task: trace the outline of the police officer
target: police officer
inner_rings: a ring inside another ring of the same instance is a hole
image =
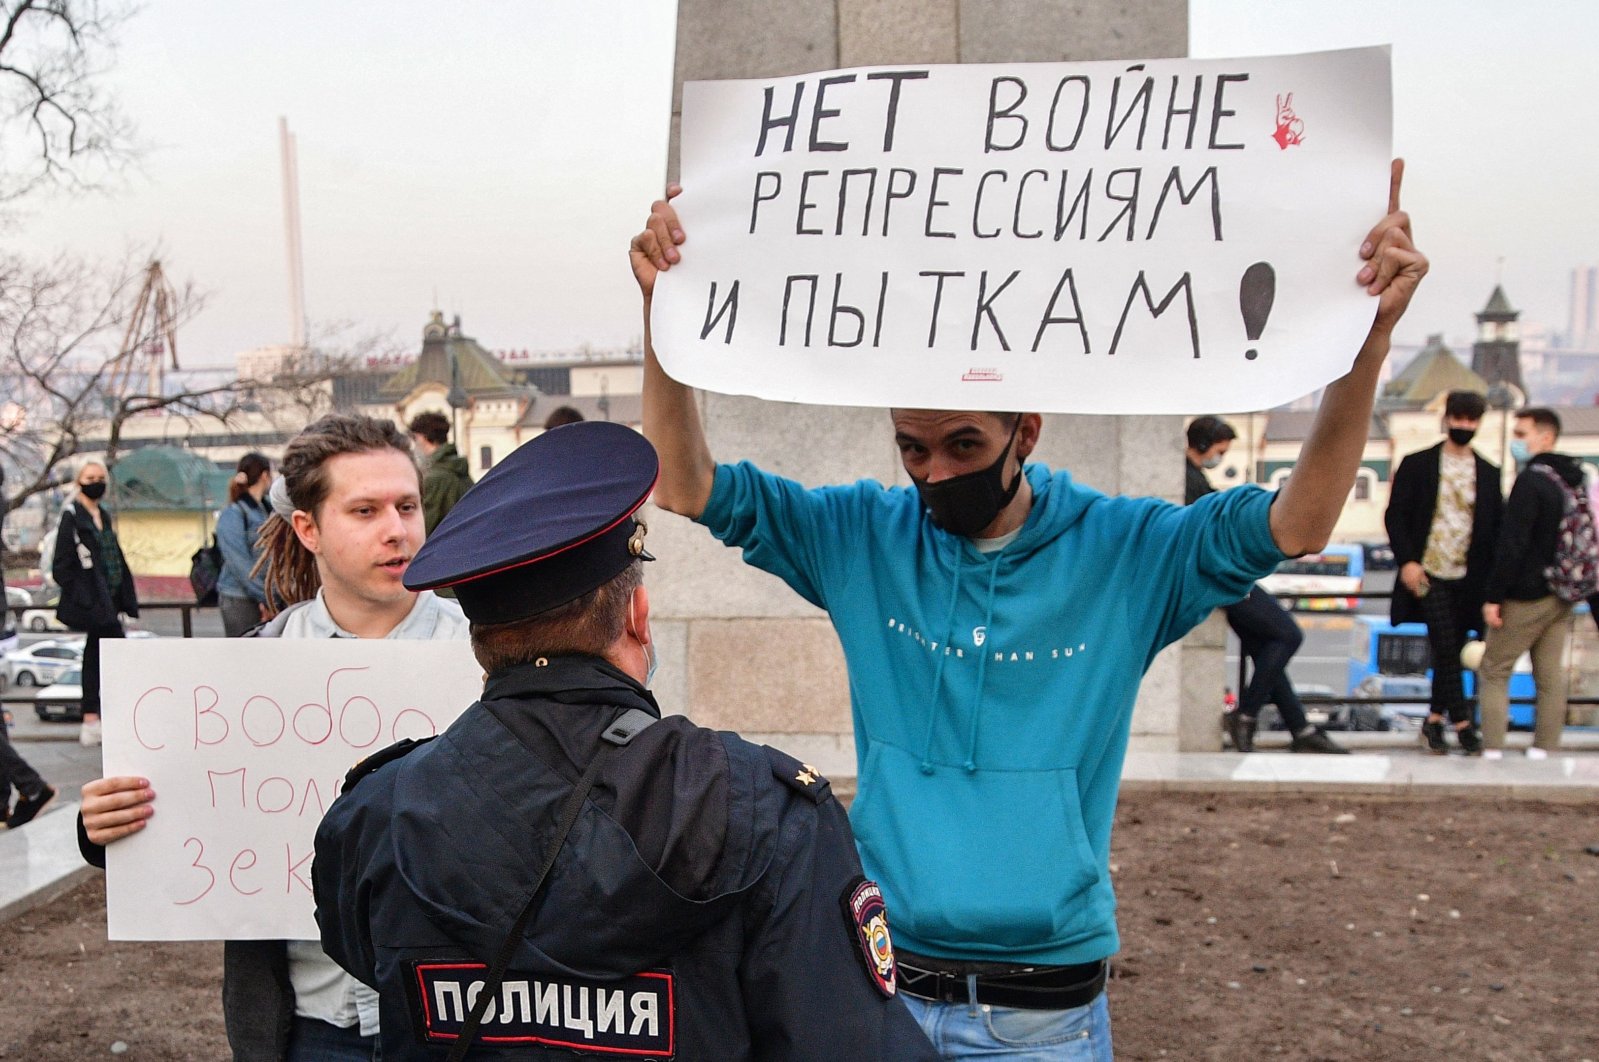
[[[451,587],[472,625],[472,646],[487,675],[481,699],[439,738],[387,749],[354,769],[317,832],[314,880],[323,946],[348,972],[381,992],[382,1057],[398,1059],[623,1057],[692,1060],[861,1060],[937,1058],[897,994],[894,955],[881,892],[862,875],[846,816],[817,771],[780,752],[662,714],[647,687],[657,659],[641,577],[645,525],[634,516],[654,486],[659,463],[648,441],[618,424],[587,422],[545,432],[498,465],[460,501],[414,558],[404,581],[412,589]]]

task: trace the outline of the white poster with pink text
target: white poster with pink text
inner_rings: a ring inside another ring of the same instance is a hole
[[[700,389],[806,403],[1087,413],[1209,413],[1269,408],[1307,393],[1347,372],[1373,321],[1377,301],[1357,282],[1362,242],[1388,207],[1392,115],[1389,49],[1377,48],[1251,59],[876,67],[684,86],[681,130],[683,257],[656,285],[651,322],[655,350],[670,376]]]
[[[481,694],[482,673],[467,643],[337,639],[148,640],[103,642],[104,773],[148,778],[156,796],[148,826],[107,847],[108,938],[139,940],[238,939],[318,939],[310,877],[314,831],[352,765],[396,741],[440,733]]]

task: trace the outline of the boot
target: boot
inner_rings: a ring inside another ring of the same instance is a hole
[[[1325,732],[1318,728],[1312,728],[1305,733],[1294,737],[1289,747],[1289,751],[1295,753],[1330,754],[1349,754],[1349,750],[1335,743]]]
[[[1442,721],[1428,720],[1421,725],[1421,736],[1429,751],[1437,755],[1443,755],[1447,753],[1447,747],[1445,741],[1445,728]]]
[[[1227,734],[1235,750],[1241,753],[1252,753],[1254,749],[1254,737],[1258,722],[1257,718],[1244,715],[1240,712],[1234,711],[1225,717],[1225,727]]]

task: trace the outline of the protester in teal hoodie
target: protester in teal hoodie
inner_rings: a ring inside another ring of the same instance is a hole
[[[1026,459],[1037,445],[1043,419],[1036,414],[894,409],[895,440],[914,488],[887,488],[873,482],[811,490],[748,465],[717,465],[710,455],[692,391],[664,375],[650,342],[649,301],[657,274],[680,261],[685,234],[669,201],[658,202],[631,248],[632,266],[645,298],[644,428],[663,459],[656,505],[694,519],[829,613],[843,645],[849,674],[860,786],[851,816],[865,868],[880,879],[900,961],[900,990],[946,1059],[1031,1050],[1027,1057],[1111,1057],[1104,961],[1118,948],[1108,856],[1116,793],[1139,682],[1155,655],[1219,605],[1240,597],[1282,557],[1319,549],[1329,537],[1352,485],[1391,333],[1427,268],[1398,206],[1399,164],[1395,165],[1388,215],[1360,244],[1354,280],[1378,300],[1374,323],[1348,374],[1324,389],[1319,415],[1290,478],[1276,494],[1248,487],[1212,495],[1185,509],[1154,499],[1106,497]]]
[[[1267,527],[1271,495],[1254,487],[1213,494],[1187,510],[1154,499],[1110,498],[1036,464],[1026,470],[1035,501],[1016,539],[993,554],[932,524],[916,491],[871,482],[813,491],[745,464],[719,467],[700,523],[829,614],[843,646],[852,694],[860,794],[850,814],[867,873],[881,882],[899,947],[925,955],[1063,965],[1094,961],[1118,950],[1108,863],[1111,823],[1138,681],[1156,654],[1218,606],[1237,599],[1283,558]]]

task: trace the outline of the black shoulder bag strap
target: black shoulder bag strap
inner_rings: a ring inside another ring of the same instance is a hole
[[[543,885],[583,807],[589,793],[612,749],[626,746],[642,731],[658,720],[645,711],[635,708],[627,711],[600,735],[605,743],[594,757],[563,807],[559,826],[552,845],[530,891],[527,901],[508,933],[486,976],[483,988],[472,1006],[465,1025],[450,1053],[447,1062],[462,1062],[471,1047],[487,1008],[497,995],[511,958],[517,948]]]

